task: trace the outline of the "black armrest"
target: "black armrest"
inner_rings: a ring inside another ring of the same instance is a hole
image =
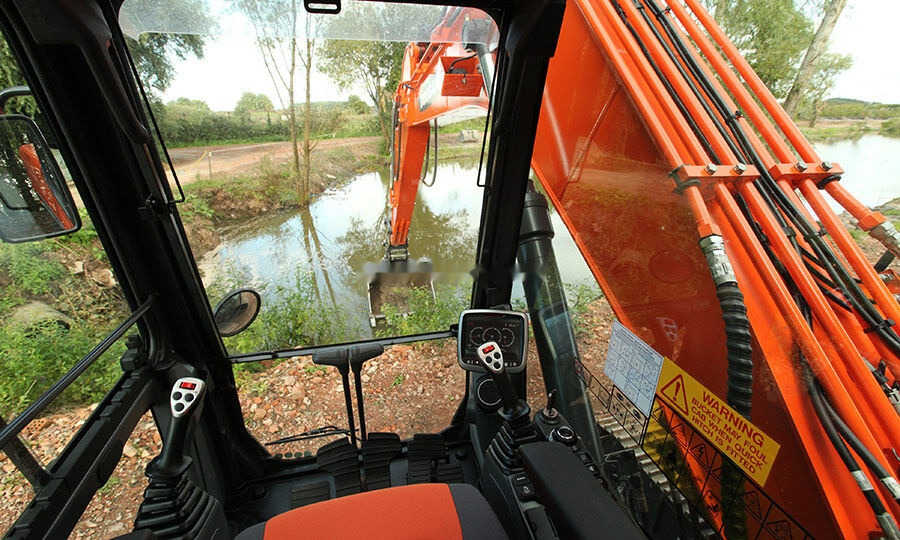
[[[635,523],[631,521],[625,512],[584,466],[568,446],[552,442],[538,442],[522,445],[519,450],[524,467],[534,485],[538,500],[544,504],[561,538],[591,539],[602,538],[629,539],[642,539],[646,537]]]

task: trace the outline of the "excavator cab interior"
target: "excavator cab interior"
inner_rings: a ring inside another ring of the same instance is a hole
[[[820,158],[698,0],[474,0],[458,6],[338,0],[173,0],[13,0],[0,4],[0,26],[27,85],[0,94],[32,97],[41,115],[0,114],[0,239],[14,244],[89,232],[99,238],[127,308],[116,325],[58,380],[22,397],[21,410],[0,425],[0,447],[35,492],[6,533],[7,538],[67,537],[120,463],[137,425],[151,418],[162,447],[146,464],[142,495],[122,528],[93,534],[124,538],[899,538],[900,340],[894,324],[900,317],[893,258],[900,255],[900,235],[888,219],[857,202],[841,185],[841,165]],[[284,122],[328,82],[294,71],[331,45],[329,61],[360,81],[393,54],[402,59],[393,94],[371,93],[370,107],[382,102],[389,167],[342,184],[327,172],[310,177],[315,146],[293,139],[293,158],[305,203],[291,222],[276,202],[251,208],[253,220],[287,232],[262,249],[251,241],[203,251],[186,215],[199,212],[181,186],[202,178],[178,178],[160,128],[164,110],[139,73],[148,36],[180,36],[170,43],[212,42],[232,64],[221,74],[187,62],[196,80],[211,86],[269,76],[284,81]],[[84,377],[109,352],[120,377],[50,462],[37,460],[25,437],[57,398]],[[596,329],[577,328],[564,277],[572,263],[559,254],[566,241],[617,315],[605,354],[586,353],[579,343]],[[238,382],[257,366],[296,366],[317,380],[317,390],[296,398],[297,426],[265,423],[276,400],[260,387],[250,399]],[[393,376],[389,389],[405,383],[399,366],[411,346],[432,363],[443,392],[391,400],[372,380]],[[477,151],[468,166],[439,167],[441,128],[465,121]],[[886,252],[876,264],[866,260],[824,196],[846,209]],[[398,426],[401,407],[447,411],[442,425]],[[264,59],[253,72],[239,61],[250,52]]]

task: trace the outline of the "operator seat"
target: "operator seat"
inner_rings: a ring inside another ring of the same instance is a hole
[[[235,540],[278,540],[292,538],[331,539],[351,539],[355,538],[395,540],[439,538],[443,539],[490,540],[507,538],[505,531],[483,495],[473,486],[466,484],[416,484],[383,489],[347,496],[293,509],[242,531]]]

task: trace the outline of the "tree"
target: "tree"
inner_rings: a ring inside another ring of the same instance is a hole
[[[849,56],[842,59],[832,58],[824,63],[829,38],[846,4],[846,0],[828,0],[821,22],[805,54],[783,105],[786,112],[790,115],[794,115],[803,100],[804,94],[810,91],[822,94],[813,83],[814,78],[822,78],[820,72],[823,68],[831,72],[831,77],[826,82],[830,83],[837,74],[850,67],[851,62]],[[815,102],[819,102],[824,95],[819,95]]]
[[[333,21],[324,34],[335,36],[353,36],[359,34],[343,26],[362,20],[367,21],[367,34],[383,37],[383,41],[365,41],[354,39],[328,39],[321,48],[319,69],[328,76],[344,91],[353,88],[361,82],[369,98],[373,102],[380,129],[386,142],[390,141],[392,126],[393,96],[399,82],[404,51],[407,42],[427,39],[433,27],[441,18],[441,8],[433,6],[405,6],[402,10],[365,2],[355,2],[346,7],[348,15]]]
[[[776,97],[785,97],[794,79],[798,62],[812,39],[812,23],[792,0],[715,0],[715,18],[741,53]]]
[[[803,100],[801,104],[810,107],[810,127],[814,127],[821,109],[825,102],[824,98],[831,89],[837,75],[850,67],[852,60],[850,56],[831,53],[826,53],[818,59],[816,71],[809,80],[806,88],[803,93]]]
[[[240,97],[234,108],[235,115],[242,118],[248,119],[252,112],[269,112],[274,108],[269,97],[264,94],[257,94],[250,92],[245,92]]]
[[[191,34],[178,34],[144,33],[136,40],[126,36],[126,41],[133,59],[143,82],[147,85],[150,92],[163,92],[170,84],[175,74],[175,69],[172,62],[174,58],[183,60],[191,56],[202,57],[204,53],[204,36]]]
[[[347,106],[349,110],[358,115],[366,114],[371,111],[370,107],[360,98],[356,95],[349,95],[347,102]]]
[[[310,31],[311,20],[307,13],[298,9],[297,0],[270,2],[259,0],[233,0],[233,5],[247,16],[256,31],[257,43],[265,65],[275,87],[278,100],[287,112],[292,148],[292,172],[297,181],[297,193],[301,204],[308,203],[309,197],[310,154],[314,146],[309,139],[310,74],[313,67],[313,53],[314,47]],[[304,121],[303,170],[301,175],[299,135],[295,102],[297,60],[306,68],[306,117]],[[305,31],[305,46],[301,48],[298,24],[302,24]]]
[[[5,39],[0,36],[0,89],[27,84],[12,53]],[[9,113],[18,113],[33,117],[37,109],[36,102],[29,96],[21,98],[14,98],[9,101],[4,112]]]
[[[389,141],[391,136],[393,103],[393,95],[399,82],[401,64],[406,44],[399,42],[390,42],[327,40],[322,48],[321,55],[320,70],[329,76],[342,89],[349,89],[359,82],[363,83],[366,93],[373,103],[380,130],[385,141]]]

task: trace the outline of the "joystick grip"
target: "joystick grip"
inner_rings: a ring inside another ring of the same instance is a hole
[[[499,345],[495,342],[491,341],[485,343],[478,347],[477,354],[482,363],[491,373],[498,374],[504,373],[504,368],[503,355]]]
[[[477,355],[482,364],[486,369],[489,375],[494,382],[500,395],[502,405],[505,412],[511,414],[522,409],[520,401],[504,368],[503,354],[497,342],[489,341],[478,347],[477,351]]]
[[[172,416],[160,455],[149,464],[148,473],[160,478],[167,477],[173,477],[183,472],[191,461],[186,456],[186,437],[191,416],[199,407],[205,388],[205,382],[199,378],[189,377],[181,377],[173,384],[170,394],[170,409]]]

